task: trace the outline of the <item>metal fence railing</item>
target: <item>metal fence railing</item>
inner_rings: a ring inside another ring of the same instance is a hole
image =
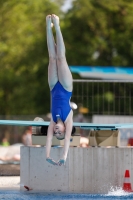
[[[78,104],[79,107],[84,107],[88,108],[89,112],[88,111],[88,116],[91,116],[95,114],[108,115],[128,115],[132,116],[133,114],[133,80],[127,80],[129,81],[123,80],[85,80],[79,79],[81,80],[73,80],[73,94],[72,101],[73,101]]]
[[[81,80],[75,79],[77,80],[73,80],[73,93],[71,101],[76,103],[78,105],[78,109],[74,111],[74,121],[84,122],[103,123],[124,123],[122,122],[133,123],[133,80],[93,80],[79,79]],[[22,135],[24,134],[26,127],[10,126],[1,126],[0,131],[0,141],[6,135],[9,139],[11,144],[17,143],[22,141]],[[0,116],[0,119],[4,119],[32,120],[37,116],[10,116],[5,118],[5,116]],[[46,113],[44,113],[44,116],[39,116],[45,120],[49,120],[48,118],[46,119]],[[133,134],[133,130],[128,130],[129,137]],[[127,135],[125,132],[127,130],[123,130],[123,138]]]

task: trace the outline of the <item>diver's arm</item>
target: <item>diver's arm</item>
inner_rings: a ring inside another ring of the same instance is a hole
[[[50,152],[52,143],[53,133],[53,125],[54,127],[53,121],[51,121],[49,126],[48,129],[47,135],[46,146],[46,159],[50,164],[57,165],[57,163],[51,158],[50,157]]]
[[[72,115],[67,122],[65,122],[66,131],[65,136],[64,142],[63,155],[61,159],[59,160],[57,164],[60,165],[64,165],[67,158],[69,148],[70,144],[70,137],[71,139],[72,126],[73,124]]]

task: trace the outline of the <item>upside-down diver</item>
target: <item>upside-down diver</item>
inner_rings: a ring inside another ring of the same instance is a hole
[[[48,16],[47,15],[46,20],[47,42],[49,58],[48,73],[48,80],[51,96],[51,119],[50,124],[48,128],[46,146],[46,160],[50,163],[54,165],[64,165],[66,160],[69,148],[70,142],[70,138],[72,130],[73,120],[73,112],[70,105],[70,99],[72,95],[73,83],[72,79],[72,75],[69,68],[66,60],[65,51],[65,47],[62,34],[61,31],[59,21],[59,17],[53,14]],[[50,153],[53,135],[55,135],[57,139],[61,140],[64,139],[64,143],[63,154],[59,161],[55,161],[50,157]],[[56,32],[56,44],[53,35],[52,28],[52,23],[54,27]]]

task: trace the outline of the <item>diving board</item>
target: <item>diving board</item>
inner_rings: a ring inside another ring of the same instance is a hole
[[[122,67],[106,66],[107,67],[103,66],[70,66],[69,65],[71,72],[76,73],[77,73],[83,78],[88,78],[105,79],[109,79],[113,80],[111,79],[122,80],[133,80],[133,67]]]
[[[87,123],[73,122],[73,126],[78,127],[80,127],[82,129],[90,129],[107,130],[113,130],[125,128],[133,128],[133,123],[128,123],[112,124],[101,124],[91,123]],[[50,121],[33,121],[17,120],[0,120],[0,125],[4,125],[19,126],[49,126]]]

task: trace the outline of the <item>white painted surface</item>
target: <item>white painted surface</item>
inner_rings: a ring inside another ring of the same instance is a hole
[[[131,184],[133,184],[133,148],[125,148],[127,147],[119,148],[111,147],[113,148],[100,147],[81,148],[75,147],[70,147],[70,148],[66,164],[65,166],[54,166],[46,162],[45,153],[45,147],[27,147],[23,146],[25,147],[21,147],[21,182],[20,187],[22,191],[23,189],[22,184],[26,185],[34,190],[51,191],[71,192],[88,193],[108,193],[111,187],[122,187],[123,185],[125,170],[130,170],[130,176]],[[56,160],[60,160],[62,153],[62,148],[53,147],[51,153],[51,157]]]
[[[22,184],[21,189],[25,190],[23,186],[26,185],[26,186],[30,184],[30,171],[32,171],[30,164],[30,152],[31,148],[27,146],[22,146],[20,149],[20,153],[21,157],[20,162],[21,171],[20,169],[21,184],[21,186]]]
[[[0,176],[0,187],[1,191],[2,189],[6,190],[4,189],[9,190],[17,190],[15,189],[19,190],[20,186],[20,177],[18,176]]]

